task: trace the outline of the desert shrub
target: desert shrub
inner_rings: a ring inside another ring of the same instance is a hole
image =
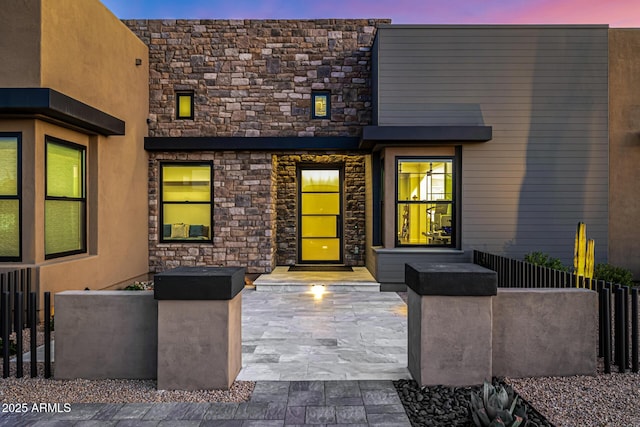
[[[544,267],[562,271],[568,271],[567,267],[563,265],[560,259],[552,257],[545,253],[538,251],[534,251],[536,252],[531,252],[525,255],[524,261],[532,264],[542,266]]]
[[[603,280],[606,282],[610,282],[615,284],[619,284],[627,286],[634,286],[633,277],[632,273],[628,270],[624,268],[615,266],[605,263],[600,263],[595,266],[594,273],[594,279],[599,280]]]

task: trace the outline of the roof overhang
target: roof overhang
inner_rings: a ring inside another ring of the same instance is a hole
[[[37,118],[56,123],[65,126],[73,127],[90,134],[98,134],[108,136],[125,134],[125,122],[115,117],[50,88],[0,88],[0,117]]]
[[[423,145],[472,143],[474,142],[479,143],[488,141],[492,139],[492,126],[469,126],[455,125],[457,126],[367,126],[363,128],[363,133],[362,140],[360,144],[361,149],[373,150],[380,145],[388,146],[399,145]]]
[[[360,138],[356,137],[146,137],[144,143],[145,151],[192,151],[211,150],[215,151],[234,150],[269,151],[314,150],[360,151]]]

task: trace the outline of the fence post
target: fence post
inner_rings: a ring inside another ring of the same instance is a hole
[[[23,374],[23,337],[22,333],[23,317],[23,292],[17,292],[16,294],[14,311],[15,317],[16,348],[16,378],[22,378]]]
[[[639,364],[638,331],[638,292],[638,288],[633,288],[631,296],[631,311],[632,321],[631,328],[632,336],[631,334],[632,350],[631,358],[632,360],[632,372],[638,373],[639,369]]]
[[[604,366],[604,374],[611,374],[611,302],[610,300],[611,296],[609,287],[604,289],[606,290],[602,293],[603,301],[603,336],[604,346],[603,344]]]
[[[37,310],[36,301],[37,301],[35,292],[29,292],[29,313],[30,317],[29,321],[30,329],[30,355],[31,377],[37,377]]]
[[[45,361],[44,359],[45,367],[44,366],[45,374],[45,378],[51,378],[51,344],[50,340],[51,336],[51,303],[50,292],[44,292],[44,343]]]
[[[1,308],[2,320],[2,332],[3,350],[3,378],[7,378],[9,375],[9,354],[10,356],[9,347],[10,323],[10,319],[9,292],[2,292],[0,304]]]
[[[598,345],[598,357],[603,357],[604,353],[604,300],[603,295],[605,290],[598,290],[598,303],[599,301],[598,308],[599,324]]]
[[[626,315],[626,311],[624,295],[624,289],[618,288],[616,291],[616,311],[615,315],[616,319],[616,347],[618,350],[617,360],[620,374],[626,371],[627,360],[626,329],[624,322]]]

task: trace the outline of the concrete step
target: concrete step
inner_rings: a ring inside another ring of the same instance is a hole
[[[339,293],[342,292],[380,292],[380,284],[376,282],[320,282],[316,283],[302,282],[260,283],[257,280],[254,284],[257,292],[310,292],[319,291]]]

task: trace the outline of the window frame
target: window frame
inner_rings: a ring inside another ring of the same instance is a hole
[[[194,120],[194,91],[184,90],[175,91],[175,116],[177,120]],[[180,99],[183,97],[189,97],[190,103],[190,116],[180,115]]]
[[[311,119],[327,120],[331,120],[331,92],[326,90],[313,90],[311,94]],[[316,98],[321,96],[326,97],[327,102],[326,111],[326,115],[320,115],[316,114]]]
[[[45,211],[44,220],[45,232],[44,236],[45,242],[45,260],[59,258],[79,254],[87,253],[87,196],[86,192],[87,186],[86,164],[87,154],[87,147],[79,144],[53,137],[49,135],[45,135],[45,168],[44,172],[45,190]],[[58,201],[81,202],[82,206],[81,229],[82,235],[80,240],[81,248],[68,251],[46,254],[46,201]],[[48,195],[48,151],[49,143],[65,146],[82,152],[81,191],[82,197],[52,196]]]
[[[157,230],[158,238],[158,242],[163,244],[172,243],[207,244],[212,244],[214,236],[213,228],[214,198],[214,187],[213,182],[214,174],[213,161],[187,161],[183,162],[177,161],[160,161],[158,166],[159,170],[158,193],[159,206],[158,213],[158,225]],[[164,166],[186,166],[188,165],[193,166],[208,166],[210,169],[209,194],[210,200],[206,202],[189,201],[181,202],[172,201],[168,202],[164,201],[163,191],[164,175]],[[210,209],[209,238],[205,240],[179,239],[165,239],[163,231],[164,221],[164,208],[165,204],[178,205],[194,204],[199,205],[210,205]]]
[[[18,200],[18,256],[4,256],[0,255],[0,262],[21,262],[23,253],[22,212],[22,149],[21,151],[22,143],[22,132],[0,132],[0,137],[10,138],[15,137],[16,139],[16,146],[17,154],[16,158],[17,164],[17,182],[16,195],[0,195],[0,200]]]
[[[443,156],[439,155],[432,156],[426,155],[419,156],[395,156],[395,180],[394,203],[394,235],[395,247],[408,248],[456,248],[458,244],[457,207],[457,202],[459,195],[457,180],[458,166],[456,155]],[[399,237],[399,204],[417,205],[440,204],[449,204],[451,207],[451,222],[452,228],[449,244],[403,244]],[[452,193],[451,197],[451,201],[433,200],[421,201],[423,200],[399,200],[399,166],[401,161],[408,161],[406,160],[426,162],[449,161],[451,165],[451,189]]]

